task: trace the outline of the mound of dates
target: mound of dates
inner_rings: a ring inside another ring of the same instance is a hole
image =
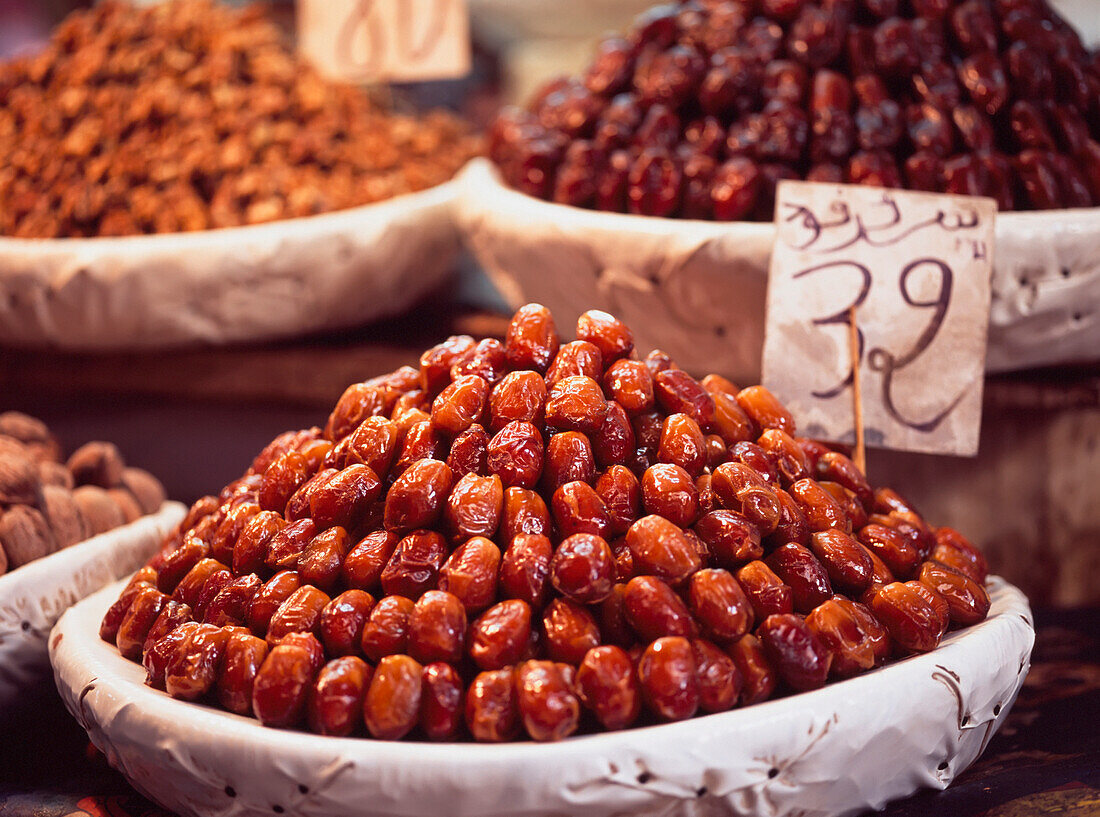
[[[775,185],[782,179],[804,179],[993,197],[1002,211],[1084,207],[1100,204],[1100,56],[1085,50],[1076,32],[1042,0],[690,0],[657,5],[638,17],[629,32],[603,40],[583,76],[551,80],[523,109],[504,110],[491,130],[489,151],[510,186],[537,197],[579,207],[663,217],[727,220],[773,219]]]
[[[525,736],[538,741],[724,711],[853,676],[896,657],[933,650],[947,630],[980,622],[988,612],[985,559],[973,545],[951,528],[931,528],[911,505],[889,488],[873,489],[845,453],[797,435],[794,418],[760,385],[741,389],[717,374],[696,381],[659,350],[640,358],[628,327],[604,311],[581,315],[573,342],[563,343],[547,308],[531,303],[515,313],[503,341],[455,336],[423,353],[419,365],[349,386],[322,427],[285,433],[267,445],[242,477],[215,496],[201,498],[151,562],[136,574],[103,619],[100,636],[147,670],[147,683],[181,699],[213,703],[271,726],[386,739],[509,741]]]

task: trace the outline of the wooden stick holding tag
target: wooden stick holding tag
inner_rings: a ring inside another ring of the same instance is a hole
[[[860,364],[861,359],[856,307],[852,305],[849,309],[849,348],[853,381],[853,406],[855,422],[855,441],[854,462],[861,472],[866,476],[866,454],[864,434],[864,417],[862,399]]]

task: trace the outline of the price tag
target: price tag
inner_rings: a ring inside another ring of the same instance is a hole
[[[763,383],[791,408],[804,435],[839,442],[855,442],[853,359],[858,359],[866,443],[875,447],[970,456],[977,454],[989,310],[996,204],[992,199],[938,195],[859,186],[783,181],[777,189],[775,217],[777,232],[770,268],[763,364]],[[850,332],[853,314],[858,332]]]
[[[469,15],[466,0],[297,0],[299,49],[320,71],[333,78],[354,82],[411,81],[461,77],[470,71]]]

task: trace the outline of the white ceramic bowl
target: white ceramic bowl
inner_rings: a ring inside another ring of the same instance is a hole
[[[1029,606],[1020,591],[998,578],[990,579],[991,613],[984,623],[948,636],[937,650],[810,693],[678,723],[572,738],[556,744],[434,744],[323,737],[262,727],[257,721],[174,699],[143,684],[144,671],[97,637],[99,620],[123,585],[108,587],[69,610],[56,625],[50,640],[51,659],[61,699],[109,760],[142,793],[181,815],[257,816],[284,813],[307,817],[346,815],[446,815],[452,817],[643,815],[825,816],[855,814],[924,788],[944,788],[977,758],[1007,715],[1027,672],[1034,637]]]
[[[775,232],[771,223],[694,221],[598,212],[545,202],[505,187],[487,159],[470,162],[460,178],[464,190],[457,210],[464,237],[484,269],[513,307],[532,300],[549,306],[566,334],[581,312],[594,307],[613,312],[633,328],[639,348],[663,348],[684,368],[697,373],[713,371],[750,382],[759,378],[767,271]],[[1005,213],[997,221],[987,371],[1001,371],[1100,358],[1100,208],[1032,213]]]
[[[186,507],[176,502],[165,502],[158,512],[27,564],[0,577],[0,711],[17,702],[21,694],[48,677],[47,637],[52,627],[67,608],[105,585],[133,572],[154,554],[166,535],[185,515]]]
[[[458,186],[453,180],[435,188],[347,210],[253,226],[164,235],[82,239],[0,239],[0,343],[82,350],[157,348],[196,344],[261,341],[356,325],[399,313],[445,278],[460,247],[452,210]]]

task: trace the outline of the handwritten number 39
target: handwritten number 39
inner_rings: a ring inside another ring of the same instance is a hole
[[[798,278],[830,270],[847,268],[859,272],[861,276],[861,286],[855,299],[841,310],[834,314],[815,319],[811,322],[816,326],[824,326],[838,324],[850,327],[850,308],[861,306],[870,293],[872,278],[870,270],[865,266],[853,261],[837,261],[823,264],[796,273],[793,277]],[[819,399],[830,399],[840,394],[854,382],[854,373],[850,366],[848,372],[840,383],[826,390],[812,392],[813,396]],[[858,330],[859,359],[862,360],[864,341],[862,330]]]
[[[926,432],[934,430],[959,403],[966,392],[959,394],[942,410],[928,420],[916,420],[906,417],[897,407],[893,395],[894,375],[915,361],[932,343],[942,327],[950,302],[953,286],[953,271],[943,260],[932,258],[919,258],[909,263],[902,269],[898,282],[901,296],[907,305],[914,308],[932,310],[929,320],[911,348],[897,356],[880,346],[867,351],[868,364],[872,370],[882,374],[882,401],[885,409],[895,421],[915,430]],[[813,320],[814,325],[850,324],[849,311],[851,307],[859,307],[866,299],[871,289],[872,277],[866,266],[850,261],[839,261],[817,266],[797,273],[796,278],[830,269],[847,267],[860,272],[862,280],[860,290],[854,300],[837,313]],[[923,300],[915,297],[911,291],[911,276],[920,269],[928,267],[938,273],[939,287],[936,296]],[[854,382],[851,368],[840,383],[829,389],[812,392],[818,399],[829,399],[837,396]],[[861,329],[858,333],[858,359],[862,362],[864,351],[864,336]]]
[[[872,370],[883,374],[883,404],[889,414],[899,423],[922,432],[932,432],[958,404],[966,392],[961,392],[941,411],[931,418],[923,421],[912,420],[904,416],[895,405],[892,389],[894,374],[917,359],[934,340],[943,324],[950,302],[953,286],[953,273],[950,267],[941,260],[932,258],[920,258],[911,262],[903,268],[899,281],[900,291],[905,302],[912,307],[933,310],[928,323],[909,351],[896,357],[885,349],[877,348],[868,351],[868,363]],[[920,268],[928,265],[939,274],[939,290],[937,296],[929,300],[919,300],[913,297],[909,288],[910,276]]]

